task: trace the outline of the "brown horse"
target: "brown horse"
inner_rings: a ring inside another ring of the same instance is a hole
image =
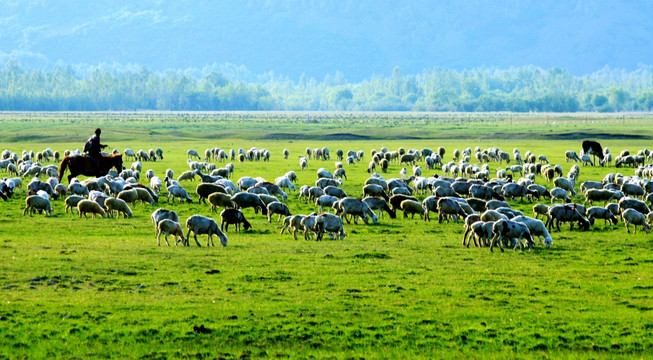
[[[83,155],[65,156],[59,167],[59,182],[61,182],[66,169],[67,167],[71,174],[67,177],[70,184],[71,179],[79,175],[94,176],[105,176],[111,168],[115,167],[120,172],[123,168],[122,154],[112,154],[114,155],[104,156],[99,160],[99,169],[96,162],[87,156]]]

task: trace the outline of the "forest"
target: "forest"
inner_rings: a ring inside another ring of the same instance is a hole
[[[624,112],[653,110],[653,66],[641,65],[634,71],[606,68],[583,76],[574,76],[567,70],[558,68],[544,69],[533,66],[499,69],[481,68],[461,71],[439,68],[424,69],[420,74],[404,74],[398,66],[388,75],[377,75],[358,82],[349,82],[342,73],[327,75],[320,81],[303,74],[297,81],[272,73],[253,75],[240,67],[208,67],[202,70],[193,69],[156,72],[145,66],[121,68],[103,66],[76,68],[70,65],[59,65],[47,71],[24,69],[18,62],[8,61],[0,72],[0,111],[117,111],[140,110],[200,111],[243,110],[322,111],[435,111],[472,112],[505,111],[518,112]]]

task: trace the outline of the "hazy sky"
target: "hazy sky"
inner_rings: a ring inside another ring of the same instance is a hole
[[[481,67],[500,68],[531,65],[547,68],[558,66],[578,75],[590,73],[606,66],[634,70],[640,63],[653,64],[653,1],[393,1],[373,0],[167,1],[100,1],[70,0],[66,1],[26,0],[22,1],[0,1],[0,64],[16,58],[26,68],[50,68],[56,63],[96,65],[102,63],[141,64],[158,71],[169,69],[202,68],[208,65],[229,63],[244,66],[255,73],[273,72],[297,78],[303,73],[321,79],[325,74],[340,71],[350,80],[359,80],[377,74],[389,75],[396,65],[405,73],[418,73],[425,69],[437,67],[459,70]]]

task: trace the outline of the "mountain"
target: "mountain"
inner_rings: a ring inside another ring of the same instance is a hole
[[[587,74],[605,67],[633,70],[641,63],[653,64],[653,23],[648,19],[653,12],[653,1],[532,0],[454,1],[327,0],[207,1],[178,0],[174,1],[144,0],[136,1],[30,0],[10,1],[0,1],[0,65],[14,58],[26,69],[48,69],[58,64],[144,65],[155,71],[195,68],[200,69],[217,64],[241,65],[257,75],[270,72],[297,80],[302,74],[321,80],[328,74],[342,73],[348,81],[358,81],[380,74],[389,75],[396,66],[405,74],[415,74],[434,67],[458,70],[477,68],[506,68],[530,65],[545,68],[560,67],[575,75]]]

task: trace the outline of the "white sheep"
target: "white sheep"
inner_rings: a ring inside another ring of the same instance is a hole
[[[199,154],[196,150],[190,149],[186,151],[188,152],[187,153],[188,159],[195,157],[199,160],[201,159],[200,155]]]
[[[289,216],[290,214],[288,207],[288,206],[278,201],[275,201],[268,204],[267,205],[267,213],[268,221],[270,224],[273,213],[274,214],[279,214],[278,221],[276,222],[280,222],[281,216]]]
[[[575,185],[575,179],[570,179],[562,177],[558,177],[553,180],[555,186],[563,189],[569,192],[570,192],[572,197],[576,196],[576,193],[574,189]]]
[[[87,219],[87,213],[91,213],[93,218],[95,218],[97,214],[104,218],[105,212],[97,202],[88,199],[84,199],[78,202],[77,208],[81,219],[82,215]]]
[[[329,233],[330,238],[333,239],[334,237],[342,240],[347,236],[346,232],[344,230],[342,219],[336,215],[327,213],[317,216],[315,220],[314,229],[317,233],[316,241],[320,241],[323,237],[324,232]]]
[[[177,179],[178,183],[179,182],[187,180],[194,181],[195,179],[196,174],[195,171],[190,171],[190,170],[182,173]],[[172,179],[171,176],[170,179]]]
[[[197,239],[197,235],[207,234],[207,246],[215,246],[212,237],[213,235],[217,235],[222,246],[226,247],[228,239],[226,235],[222,231],[215,220],[201,215],[193,215],[187,219],[186,224],[188,231],[186,237],[185,245],[188,246],[190,233],[194,232],[194,239],[197,245],[202,247]]]
[[[550,190],[551,198],[551,203],[553,204],[556,199],[562,199],[563,201],[568,203],[572,200],[568,197],[567,190],[557,187],[555,187]]]
[[[192,200],[185,189],[179,186],[175,185],[174,185],[167,188],[168,194],[168,202],[170,202],[170,198],[172,197],[174,204],[174,198],[178,198],[180,203],[183,199],[184,200],[188,203],[192,203]]]
[[[527,225],[523,223],[509,220],[501,220],[494,223],[492,231],[493,237],[490,243],[490,251],[493,251],[493,248],[497,242],[501,250],[503,253],[502,239],[514,239],[514,249],[516,249],[518,245],[523,251],[523,246],[520,239],[525,239],[529,249],[530,250],[534,244],[533,240]]]
[[[31,195],[26,198],[25,203],[26,201],[26,206],[23,212],[24,217],[29,209],[31,215],[36,211],[43,212],[47,215],[52,215],[53,210],[51,205],[50,200],[38,195]]]
[[[157,245],[160,246],[160,238],[161,234],[164,234],[164,239],[167,245],[170,246],[168,239],[168,235],[173,235],[175,238],[175,243],[176,247],[180,240],[183,246],[187,241],[187,240],[184,236],[182,228],[180,224],[176,221],[168,219],[164,219],[157,223],[157,234],[156,232],[157,240]]]
[[[651,232],[651,225],[648,224],[646,216],[640,212],[632,208],[629,208],[622,212],[622,217],[624,221],[627,232],[630,233],[629,228],[629,224],[633,224],[634,228],[634,233],[636,233],[636,228],[638,224],[645,230],[647,234]]]
[[[528,216],[520,215],[522,216],[517,216],[511,219],[513,221],[520,222],[526,225],[528,228],[532,237],[536,237],[536,236],[540,238],[540,244],[542,244],[542,237],[544,240],[544,244],[548,249],[552,245],[553,241],[550,234],[545,225],[541,220],[528,217]]]
[[[132,218],[132,211],[124,200],[113,197],[110,197],[105,200],[104,204],[111,218],[114,210],[116,213],[116,219],[121,212],[125,218]]]
[[[71,213],[77,208],[77,204],[82,200],[86,198],[83,197],[78,195],[71,195],[66,198],[64,202],[65,204],[65,213],[68,213],[68,209],[69,211],[70,209]]]
[[[126,202],[127,203],[131,203],[135,208],[136,203],[139,199],[139,195],[136,189],[126,189],[128,190],[124,190],[117,194],[116,198],[120,199]]]

